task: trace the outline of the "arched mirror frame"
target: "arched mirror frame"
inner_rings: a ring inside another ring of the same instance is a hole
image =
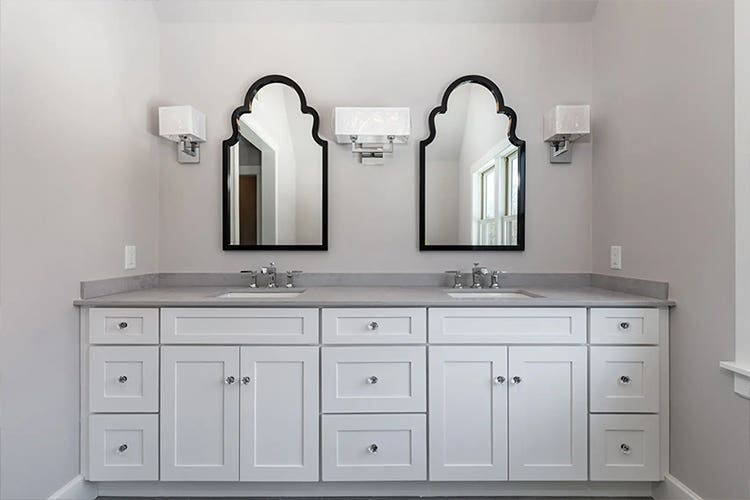
[[[295,81],[288,77],[274,74],[265,76],[255,81],[250,87],[246,94],[243,104],[232,112],[231,119],[232,135],[223,142],[222,201],[223,206],[222,217],[223,250],[228,251],[240,250],[249,251],[287,250],[294,251],[328,251],[328,142],[319,136],[319,129],[320,119],[316,110],[308,105],[305,95],[301,88]],[[278,83],[286,85],[294,90],[299,97],[301,113],[311,115],[313,119],[311,134],[314,141],[321,146],[322,157],[321,168],[322,195],[321,206],[321,244],[310,244],[290,245],[286,244],[272,245],[255,245],[231,244],[230,229],[230,198],[228,176],[230,172],[230,148],[238,142],[240,137],[239,124],[240,117],[244,114],[252,112],[252,102],[257,93],[265,86]]]
[[[466,75],[455,80],[449,85],[443,95],[440,105],[436,107],[430,112],[428,121],[429,131],[429,136],[420,142],[419,155],[419,166],[420,170],[419,185],[420,210],[419,227],[419,245],[420,251],[523,251],[525,243],[525,190],[526,186],[525,165],[525,141],[518,138],[516,134],[517,119],[515,111],[506,105],[499,87],[491,80],[483,76],[477,75]],[[435,120],[438,114],[445,114],[448,110],[448,101],[452,92],[460,86],[469,83],[483,85],[494,97],[496,104],[496,113],[505,115],[509,118],[508,135],[509,142],[518,147],[519,165],[519,184],[517,218],[517,240],[515,245],[426,245],[426,148],[436,139],[436,131]]]

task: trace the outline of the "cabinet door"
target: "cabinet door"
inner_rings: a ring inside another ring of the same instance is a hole
[[[165,346],[161,352],[161,479],[179,481],[237,481],[239,476],[239,347],[189,347]]]
[[[317,347],[241,347],[240,476],[241,481],[318,481],[318,452],[319,357]]]
[[[510,480],[587,480],[587,380],[586,347],[546,347],[509,347],[509,354],[509,472]]]
[[[507,455],[507,347],[457,347],[429,347],[429,421],[430,427],[429,438],[430,480],[504,480],[508,478]]]

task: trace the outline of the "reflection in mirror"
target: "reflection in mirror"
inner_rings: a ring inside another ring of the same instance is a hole
[[[306,106],[301,89],[287,77],[273,76],[259,80],[249,91],[246,106],[235,111],[236,136],[225,142],[225,181],[224,248],[228,250],[269,248],[278,249],[326,249],[326,203],[325,199],[326,143],[317,136],[318,117],[314,110]]]
[[[459,79],[450,86],[444,97],[442,106],[435,109],[430,116],[431,137],[422,142],[420,151],[421,183],[421,250],[523,250],[523,238],[524,142],[515,137],[515,112],[504,106],[499,89],[490,81],[481,77],[473,76]]]

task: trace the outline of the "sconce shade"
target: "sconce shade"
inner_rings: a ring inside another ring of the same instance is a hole
[[[337,143],[352,143],[352,137],[357,137],[356,142],[362,144],[386,144],[390,143],[407,144],[410,133],[410,109],[403,107],[336,107],[334,113],[334,128]]]
[[[590,134],[590,105],[556,105],[544,116],[543,127],[544,142],[554,142],[566,140],[573,141]]]
[[[188,104],[180,106],[171,106],[159,107],[159,135],[173,142],[179,142],[183,139],[193,142],[206,142],[206,118],[204,114]]]

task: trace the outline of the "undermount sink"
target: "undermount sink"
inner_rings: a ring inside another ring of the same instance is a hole
[[[294,298],[302,294],[306,290],[292,290],[281,289],[274,291],[267,290],[259,291],[236,291],[224,293],[217,296],[217,298],[242,299],[274,298],[279,299]]]
[[[527,292],[519,290],[507,290],[503,291],[499,290],[467,290],[465,291],[454,290],[445,292],[452,298],[469,299],[476,299],[480,298],[485,299],[494,298],[517,299],[535,298],[540,297]]]

